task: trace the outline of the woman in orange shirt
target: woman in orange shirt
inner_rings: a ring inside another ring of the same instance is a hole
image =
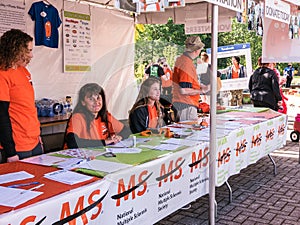
[[[118,142],[122,139],[122,135],[125,136],[128,134],[127,129],[124,124],[119,121],[110,114],[107,110],[105,95],[104,91],[102,87],[95,83],[89,83],[80,88],[78,102],[74,110],[73,114],[70,118],[67,125],[65,139],[65,148],[91,147],[95,147],[108,145],[113,144]]]
[[[240,57],[238,56],[233,56],[232,59],[232,66],[231,66],[228,68],[227,79],[233,79],[242,78],[246,77],[246,74],[244,66],[240,64]],[[231,106],[236,106],[234,105],[240,106],[242,105],[243,93],[243,89],[239,89],[237,90],[231,90]]]
[[[146,130],[149,128],[160,128],[163,124],[163,109],[159,101],[160,99],[160,81],[156,78],[150,77],[142,83],[137,99],[135,103],[129,113],[129,123],[132,133],[138,133]]]

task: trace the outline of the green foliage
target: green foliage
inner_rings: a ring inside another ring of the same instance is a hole
[[[135,48],[136,46],[135,63],[135,74],[138,80],[142,80],[143,73],[141,73],[141,68],[145,68],[149,63],[157,61],[158,58],[162,57],[166,57],[169,64],[173,68],[176,56],[180,55],[184,50],[184,43],[188,35],[185,35],[183,23],[179,25],[173,23],[172,19],[169,19],[167,24],[156,24],[152,25],[148,24],[144,25],[145,30],[137,30],[138,33]],[[251,49],[251,54],[253,69],[256,69],[258,57],[262,55],[262,37],[256,35],[255,31],[249,31],[246,24],[238,23],[236,19],[232,19],[232,31],[230,32],[218,33],[218,46],[222,46],[245,43],[250,43]],[[206,48],[211,48],[211,34],[201,34],[200,37]],[[231,58],[218,59],[218,69],[221,69],[231,65]],[[241,60],[241,64],[245,65],[245,60],[242,56]]]

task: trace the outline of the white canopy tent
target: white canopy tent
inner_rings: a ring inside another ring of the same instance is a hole
[[[218,40],[217,36],[218,32],[218,23],[219,17],[230,20],[237,13],[229,9],[217,6],[202,0],[185,0],[185,7],[166,8],[164,12],[148,12],[137,15],[136,22],[138,24],[163,24],[167,23],[168,19],[172,18],[175,24],[185,24],[186,20],[195,19],[205,22],[211,22],[212,32],[212,37],[211,46],[212,50],[211,55],[211,62],[213,73],[211,77],[211,89],[212,93],[217,93],[217,46]],[[209,214],[209,218],[210,224],[215,224],[215,216],[216,212],[215,203],[215,191],[216,151],[216,95],[212,95],[210,101],[210,145],[209,178],[209,203],[210,207]],[[87,2],[97,3],[107,5],[113,5],[111,1],[107,2],[103,2],[102,0],[88,0]]]

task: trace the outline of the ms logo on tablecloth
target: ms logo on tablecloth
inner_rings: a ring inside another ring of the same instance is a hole
[[[162,181],[164,181],[164,183],[173,181],[173,179],[176,180],[180,179],[182,176],[182,166],[185,161],[186,160],[181,157],[180,157],[176,160],[171,160],[167,166],[166,163],[163,163],[160,168],[160,176],[156,178],[156,181],[160,181],[159,182],[158,186],[161,187],[162,185]],[[168,171],[166,171],[166,168],[168,168]]]
[[[207,166],[209,161],[208,154],[209,156],[209,148],[207,147],[203,148],[205,149],[200,148],[197,155],[197,152],[192,152],[191,156],[192,164],[191,162],[188,166],[190,167],[190,172],[192,173],[195,168],[196,170],[199,166],[199,170],[200,169]]]
[[[266,140],[266,142],[270,141],[274,139],[275,131],[275,129],[273,128],[271,129],[266,131],[266,136],[265,134]]]
[[[260,133],[256,134],[258,135],[253,135],[252,138],[251,148],[253,148],[261,145],[262,139],[262,134]]]
[[[130,195],[132,200],[134,200],[137,194],[137,196],[141,196],[145,194],[148,185],[146,181],[151,177],[152,173],[151,172],[148,176],[148,171],[144,169],[137,177],[136,174],[132,174],[129,179],[129,181],[126,188],[125,182],[123,178],[118,180],[118,194],[111,196],[112,199],[117,200],[116,202],[116,206],[120,206],[121,202],[122,197],[126,202],[129,198]]]

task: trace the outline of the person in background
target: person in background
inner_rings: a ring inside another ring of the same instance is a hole
[[[181,121],[188,120],[198,120],[197,109],[199,103],[200,95],[202,92],[198,79],[195,66],[192,61],[198,57],[204,45],[201,41],[200,36],[191,36],[186,39],[185,44],[185,52],[180,56],[176,60],[174,68],[173,77],[173,105],[176,110],[176,114],[177,120]]]
[[[209,63],[209,57],[207,53],[205,52],[201,52],[201,64],[197,64],[197,73],[199,73],[199,80],[201,89],[206,91],[205,93],[201,94],[201,98],[202,102],[205,102],[209,104],[210,88],[210,77],[212,73],[212,69],[210,64]],[[218,94],[222,86],[221,79],[221,74],[218,70],[217,73],[217,92]]]
[[[249,82],[249,86],[250,96],[253,103],[254,107],[266,107],[277,111],[282,104],[282,98],[280,94],[278,79],[276,74],[273,69],[269,69],[269,63],[262,63],[262,57],[259,57],[258,62],[259,68],[257,68],[251,76]]]
[[[128,136],[128,131],[126,127],[123,123],[119,121],[115,118],[108,112],[106,103],[106,99],[104,91],[102,87],[95,83],[87,83],[80,89],[78,98],[78,102],[74,109],[73,113],[69,119],[67,124],[65,138],[65,148],[95,147],[104,146],[114,144],[122,140],[122,138]]]
[[[40,123],[37,116],[37,110],[35,106],[34,91],[32,84],[31,75],[26,67],[33,57],[33,38],[19,29],[12,29],[2,34],[0,41],[0,125],[0,141],[2,148],[2,152],[8,163],[33,156],[38,155],[43,153],[43,148],[40,136]]]
[[[172,77],[173,73],[170,67],[167,63],[168,62],[164,62],[162,66],[163,66],[164,74],[161,78],[162,84],[162,95],[171,95],[172,93]]]
[[[279,86],[280,94],[282,98],[282,105],[279,107],[278,112],[282,113],[287,114],[287,106],[286,101],[288,101],[288,98],[283,94],[282,87],[286,82],[286,78],[284,76],[282,77],[281,78],[279,70],[276,67],[276,63],[269,63],[269,68],[273,70],[276,74],[279,82]]]
[[[148,66],[145,71],[145,79],[149,78],[150,77],[154,77],[160,80],[161,80],[161,76],[165,75],[164,74],[164,71],[162,67],[163,63],[165,62],[165,58],[163,57],[161,58],[159,58],[156,63],[154,63]]]
[[[227,70],[227,79],[231,79],[244,78],[246,77],[246,73],[245,68],[244,66],[240,64],[240,57],[238,56],[233,56],[231,62],[232,60],[232,66],[229,66]],[[230,90],[232,98],[231,99],[231,106],[240,106],[242,105],[243,93],[243,89],[239,89],[235,90]]]
[[[292,80],[293,80],[294,73],[294,69],[292,65],[292,63],[289,63],[287,67],[284,68],[284,75],[286,78],[286,84],[285,86],[286,88],[290,88]]]
[[[164,124],[163,117],[164,115],[162,106],[159,101],[160,99],[160,82],[155,78],[150,77],[142,83],[139,93],[136,100],[129,113],[129,123],[132,133],[138,133],[146,130],[150,128],[154,129],[162,127]]]

